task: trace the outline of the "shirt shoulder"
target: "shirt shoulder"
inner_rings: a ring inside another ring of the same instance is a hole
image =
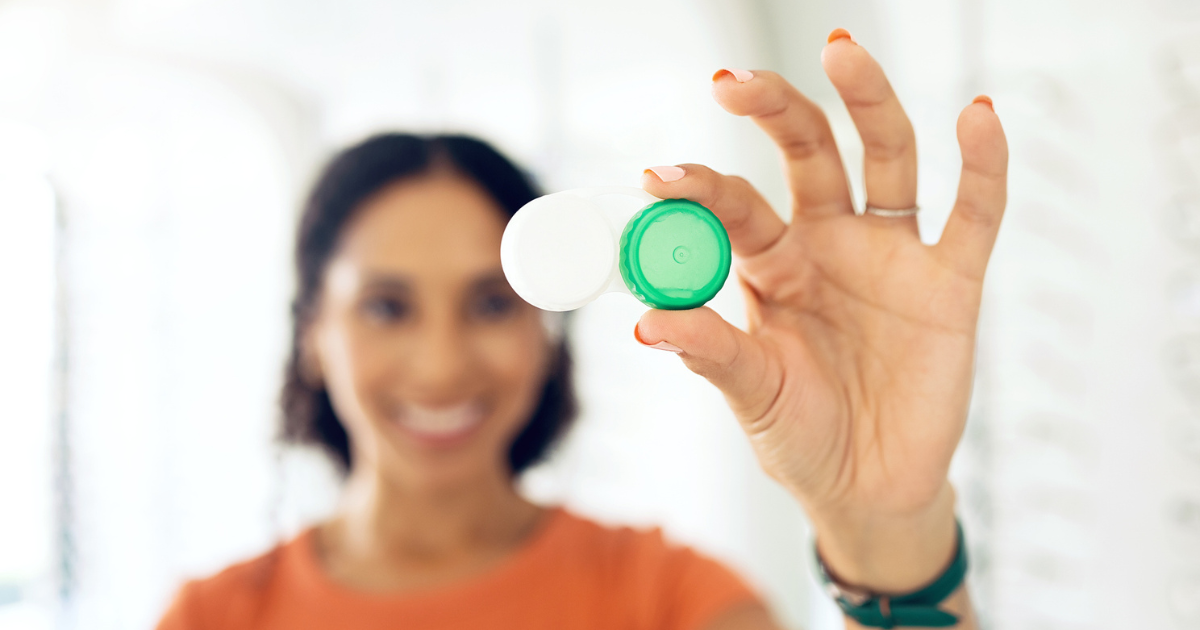
[[[203,630],[219,628],[233,630],[253,627],[258,612],[264,607],[286,546],[296,544],[294,540],[286,545],[278,545],[269,551],[256,557],[236,563],[209,577],[188,581],[180,588],[171,604],[157,626],[158,630]]]
[[[604,591],[617,598],[632,617],[629,621],[636,627],[682,630],[699,630],[721,614],[735,607],[760,602],[757,594],[733,571],[714,559],[689,547],[670,542],[659,528],[647,529],[607,526],[570,514],[565,514],[567,535],[562,539],[573,548],[579,564],[599,573],[599,580],[605,584]]]

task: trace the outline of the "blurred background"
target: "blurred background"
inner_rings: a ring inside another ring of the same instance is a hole
[[[844,26],[882,62],[914,123],[920,148],[923,239],[936,242],[952,203],[960,164],[954,133],[956,114],[979,92],[993,96],[1011,144],[1010,205],[987,281],[972,418],[953,470],[973,552],[971,582],[986,629],[1200,628],[1200,0],[609,0],[602,2],[538,0],[0,0],[0,629],[151,629],[180,583],[262,551],[328,512],[336,501],[337,479],[320,454],[273,445],[291,281],[289,250],[300,198],[322,159],[347,143],[382,129],[471,132],[486,137],[532,170],[548,191],[593,185],[636,185],[645,166],[697,161],[752,180],[786,213],[786,193],[774,149],[750,122],[726,115],[709,97],[710,75],[721,66],[776,69],[827,109],[859,191],[861,144],[818,63],[827,32]],[[787,627],[824,630],[842,625],[812,577],[809,532],[800,510],[759,469],[719,394],[668,356],[638,348],[630,332],[643,307],[626,296],[607,296],[577,312],[571,324],[584,416],[555,457],[522,480],[526,493],[610,523],[654,524],[734,566],[762,591]],[[732,282],[714,304],[728,319],[743,322],[738,289]]]

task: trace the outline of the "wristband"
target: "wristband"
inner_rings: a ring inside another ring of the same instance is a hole
[[[949,627],[958,623],[960,617],[937,608],[941,603],[962,585],[967,572],[968,563],[961,523],[956,520],[956,552],[948,567],[928,585],[914,592],[905,594],[881,594],[840,583],[822,561],[814,543],[814,555],[819,575],[827,590],[844,614],[864,626],[879,628],[912,627]]]

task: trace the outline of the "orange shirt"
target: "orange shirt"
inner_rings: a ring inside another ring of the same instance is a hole
[[[446,587],[394,595],[356,591],[333,582],[319,566],[312,529],[258,558],[233,566],[210,578],[185,584],[159,625],[159,630],[324,629],[335,628],[412,630],[458,628],[549,630],[619,629],[698,630],[732,607],[758,601],[744,583],[721,565],[686,548],[667,545],[659,530],[647,531],[604,527],[559,509],[555,509],[541,531],[503,563],[478,576]]]

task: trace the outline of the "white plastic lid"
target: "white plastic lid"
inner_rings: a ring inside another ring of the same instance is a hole
[[[536,307],[551,311],[565,311],[577,309],[606,291],[612,278],[617,252],[612,230],[601,208],[591,199],[564,193],[556,193],[533,200],[513,216],[504,233],[501,246],[501,259],[504,272],[510,284],[520,297]]]

